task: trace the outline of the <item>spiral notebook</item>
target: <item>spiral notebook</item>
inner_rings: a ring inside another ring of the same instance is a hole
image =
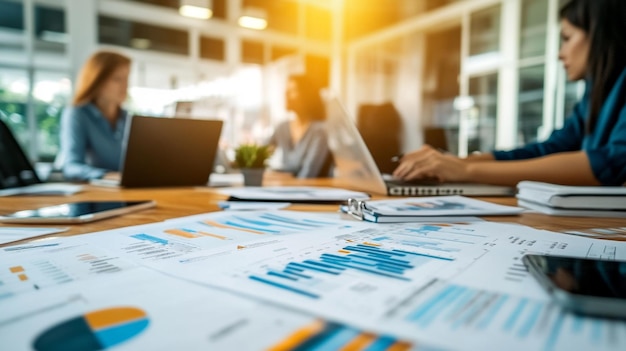
[[[513,215],[518,214],[524,210],[518,207],[506,206],[460,196],[439,196],[433,197],[406,198],[395,200],[366,201],[354,199],[349,199],[348,204],[340,207],[342,212],[347,213],[360,220],[379,223],[416,222],[429,221],[444,217],[490,216]]]

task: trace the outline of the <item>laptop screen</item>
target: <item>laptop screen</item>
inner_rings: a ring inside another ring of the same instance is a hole
[[[331,98],[327,105],[327,121],[329,146],[333,154],[336,165],[336,175],[341,185],[346,187],[383,195],[400,196],[448,195],[489,196],[511,196],[514,192],[514,188],[484,184],[454,183],[434,183],[430,181],[419,181],[407,183],[400,183],[386,182],[378,169],[374,160],[358,130],[344,107],[337,98]]]
[[[223,122],[219,120],[147,117],[135,115],[130,120],[129,125],[126,129],[121,185],[125,187],[201,186],[207,185],[212,170],[220,136]]]
[[[0,119],[0,189],[11,188],[41,183],[36,174],[34,169],[7,125]]]
[[[347,186],[352,188],[379,194],[387,194],[387,188],[372,156],[354,123],[350,118],[345,108],[337,98],[330,98],[327,104],[327,130],[329,147],[332,151],[336,167],[336,177],[341,182],[345,182]]]

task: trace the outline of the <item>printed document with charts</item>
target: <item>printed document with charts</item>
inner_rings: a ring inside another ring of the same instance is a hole
[[[435,220],[442,216],[470,216],[493,215],[515,215],[524,210],[518,207],[505,206],[460,196],[439,196],[437,197],[407,198],[403,199],[370,201],[361,201],[354,199],[350,199],[348,205],[340,207],[342,211],[350,214],[359,219],[371,222],[380,223],[403,222],[411,222],[429,220]]]

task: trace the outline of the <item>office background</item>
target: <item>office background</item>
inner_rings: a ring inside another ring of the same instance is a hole
[[[166,116],[184,113],[198,118],[213,117],[225,120],[222,145],[229,148],[243,141],[262,140],[271,134],[273,126],[286,117],[284,95],[286,76],[295,73],[310,73],[326,91],[340,96],[355,119],[362,105],[391,102],[399,112],[403,127],[400,134],[403,150],[414,149],[423,143],[423,129],[444,128],[450,151],[460,155],[497,148],[509,148],[546,137],[562,123],[585,86],[581,83],[567,83],[558,60],[559,35],[558,0],[210,0],[211,19],[192,19],[179,15],[179,0],[0,0],[0,118],[6,119],[32,160],[52,162],[59,148],[59,119],[63,108],[71,99],[73,81],[82,63],[95,49],[115,49],[133,58],[128,107],[132,113]],[[236,21],[250,12],[267,20],[267,28],[260,30],[242,28]]]

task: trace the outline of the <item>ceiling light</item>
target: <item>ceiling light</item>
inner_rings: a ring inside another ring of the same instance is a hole
[[[266,11],[260,8],[252,7],[245,7],[242,12],[242,14],[238,21],[238,23],[241,27],[258,30],[264,30],[267,26],[267,16]]]
[[[131,38],[130,43],[131,47],[138,49],[144,50],[150,48],[150,47],[152,43],[150,39],[144,38]]]
[[[181,0],[180,3],[179,13],[183,16],[192,18],[201,19],[209,19],[213,15],[212,8],[212,0]]]

